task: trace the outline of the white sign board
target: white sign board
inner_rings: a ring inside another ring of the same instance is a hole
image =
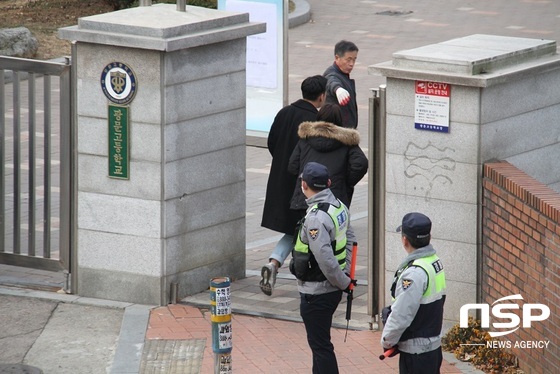
[[[449,131],[450,95],[451,85],[446,83],[431,82],[423,81],[415,81],[415,129],[448,133]]]
[[[278,111],[287,104],[287,39],[288,25],[287,6],[284,0],[218,0],[218,9],[239,13],[249,13],[249,22],[257,22],[266,23],[266,33],[247,36],[246,65],[246,95],[247,99],[246,130],[262,131],[264,135],[269,131],[275,116]]]
[[[229,0],[226,4],[226,10],[229,11],[243,13],[250,13],[250,22],[261,22],[266,23],[266,32],[261,34],[251,35],[247,37],[247,46],[246,59],[247,75],[246,82],[247,86],[260,88],[275,89],[279,86],[276,72],[277,68],[277,50],[276,46],[278,30],[277,28],[276,5],[249,1]]]

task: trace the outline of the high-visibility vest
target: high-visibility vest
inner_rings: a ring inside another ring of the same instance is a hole
[[[346,246],[347,240],[346,233],[348,225],[348,215],[347,208],[339,201],[339,207],[328,203],[320,203],[313,206],[307,214],[306,217],[317,210],[321,210],[327,213],[333,221],[335,229],[335,238],[331,243],[334,255],[343,271],[346,266]],[[303,222],[298,232],[292,255],[295,263],[305,263],[306,267],[300,266],[296,266],[296,277],[301,280],[306,281],[324,281],[326,278],[320,269],[313,254],[309,249],[309,245],[301,240],[301,231],[304,227]],[[341,229],[340,223],[347,222]]]
[[[443,306],[445,302],[446,284],[445,275],[442,264],[438,256],[434,254],[432,256],[420,258],[410,262],[405,268],[412,266],[416,266],[422,268],[426,273],[428,277],[428,285],[422,296],[419,308],[411,324],[402,334],[400,341],[421,337],[425,338],[438,336],[441,331],[443,319]],[[396,281],[400,283],[403,270]],[[391,295],[394,297],[394,290]]]

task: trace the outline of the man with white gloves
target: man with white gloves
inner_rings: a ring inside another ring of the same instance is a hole
[[[358,117],[355,82],[354,79],[350,79],[350,75],[356,61],[358,53],[358,48],[353,42],[342,40],[335,45],[334,51],[335,59],[333,64],[327,68],[323,75],[327,78],[327,90],[326,103],[337,104],[341,106],[344,127],[356,128],[358,124]]]

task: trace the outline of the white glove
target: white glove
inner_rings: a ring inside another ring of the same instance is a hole
[[[344,106],[349,103],[350,99],[350,95],[348,91],[341,87],[340,87],[335,91],[339,104],[342,106]]]

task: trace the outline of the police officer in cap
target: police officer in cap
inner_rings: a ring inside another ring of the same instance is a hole
[[[422,213],[413,212],[405,215],[402,220],[402,225],[397,228],[401,235],[402,244],[408,255],[399,266],[395,274],[391,292],[393,302],[389,310],[384,311],[386,319],[382,335],[381,344],[385,350],[396,348],[395,354],[400,352],[399,365],[399,374],[426,374],[439,373],[442,362],[441,337],[444,304],[446,296],[446,287],[445,276],[442,264],[430,242],[432,221]]]
[[[309,207],[304,220],[297,235],[296,242],[292,253],[293,257],[289,269],[298,278],[298,290],[300,294],[300,313],[306,329],[308,343],[312,351],[313,361],[312,374],[335,374],[339,372],[330,332],[334,313],[341,300],[343,290],[348,291],[350,283],[357,284],[347,274],[351,266],[352,244],[356,240],[350,224],[348,208],[332,194],[329,188],[331,182],[328,170],[324,165],[314,162],[309,162],[304,166],[302,176],[302,189]]]

